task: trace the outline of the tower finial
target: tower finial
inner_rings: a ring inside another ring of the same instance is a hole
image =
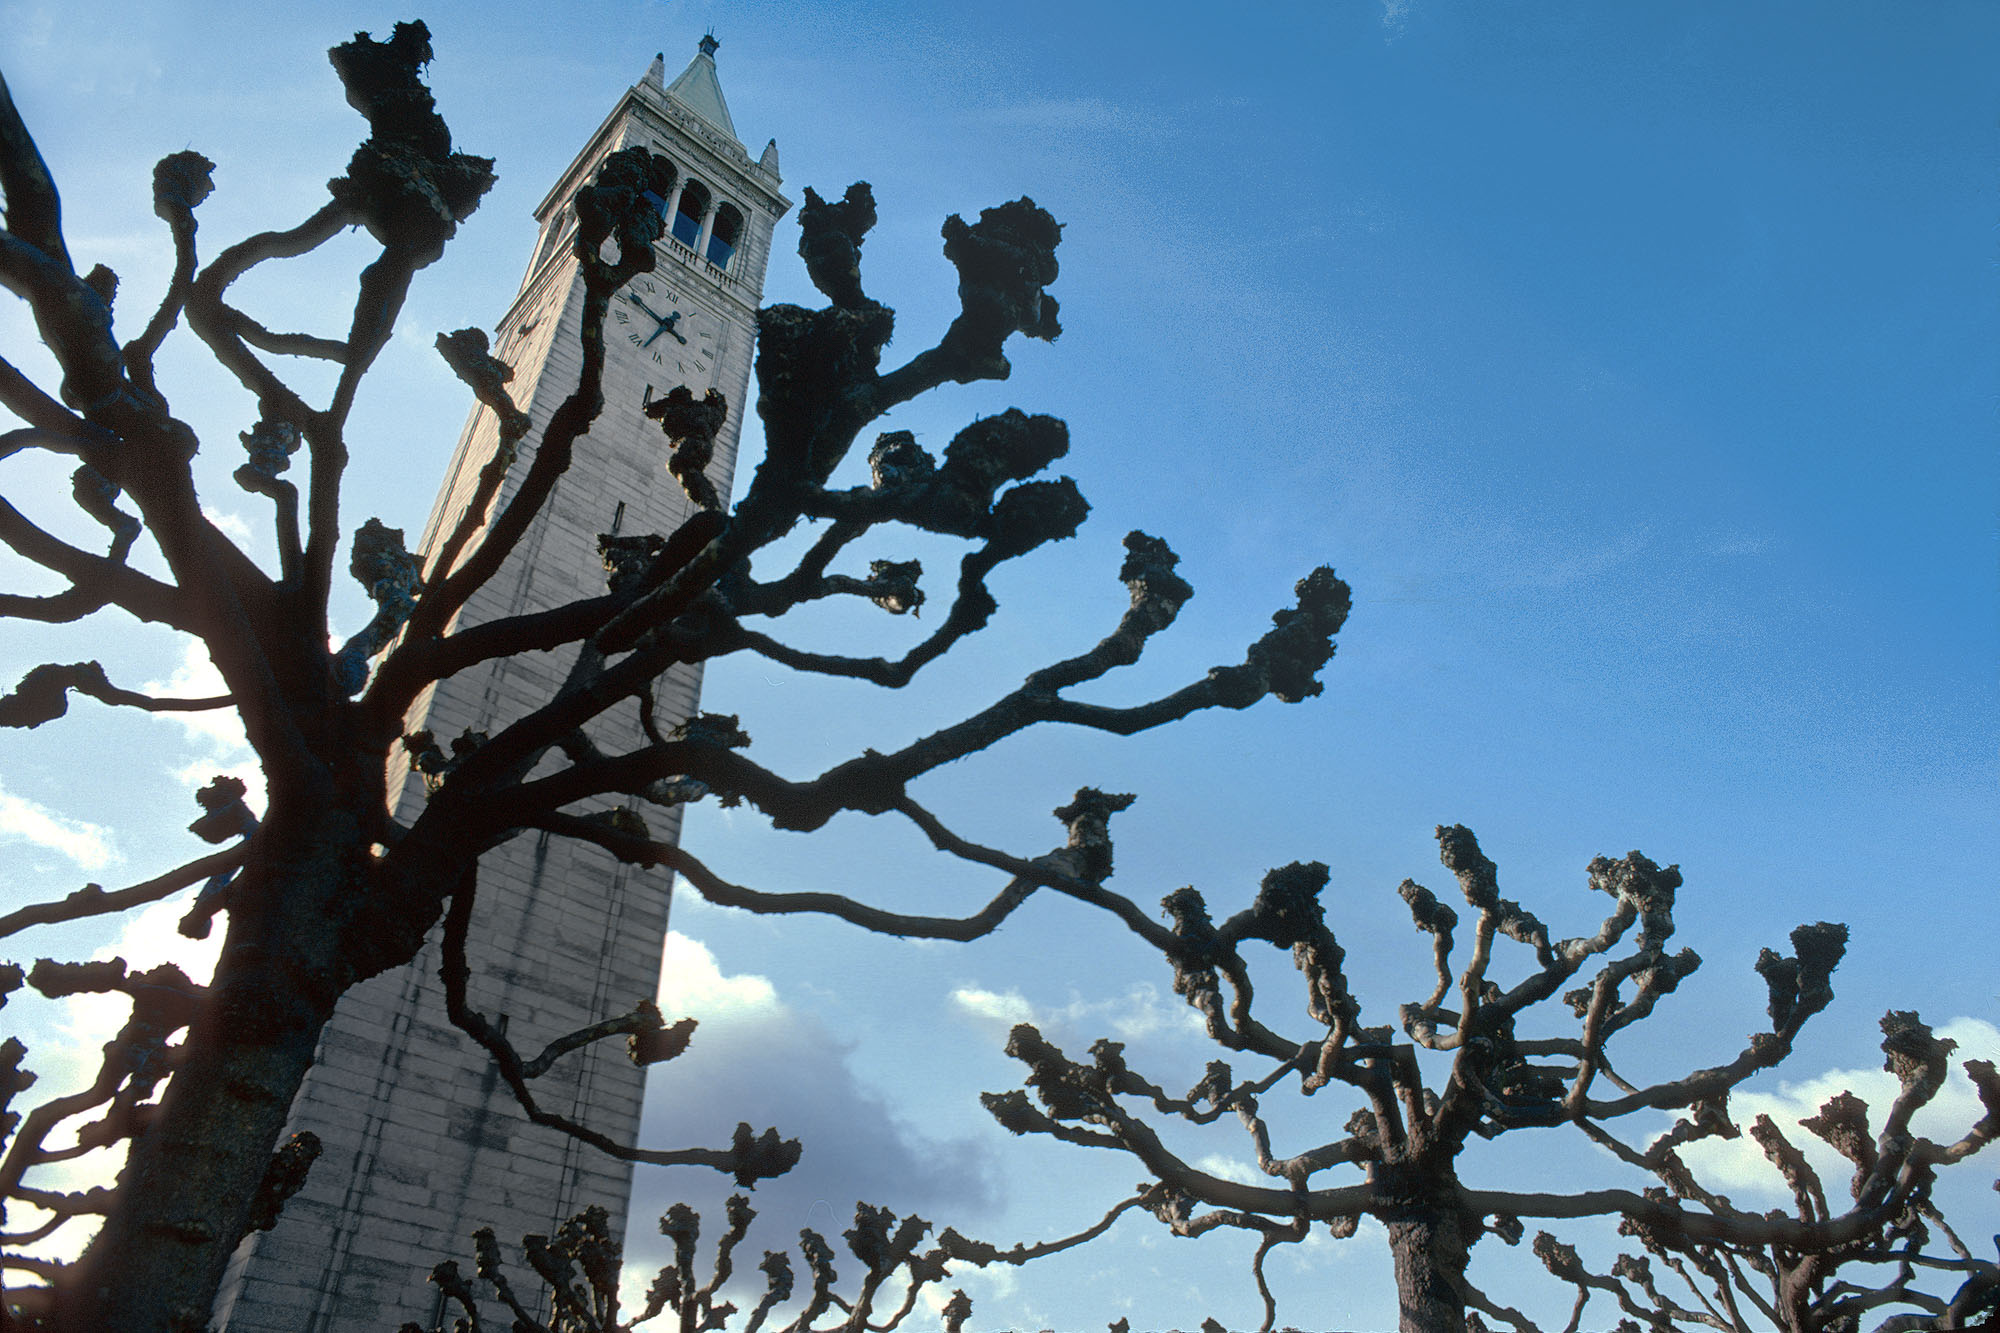
[[[699,43],[699,50],[701,54],[712,58],[719,46],[719,42],[711,31],[703,36]]]

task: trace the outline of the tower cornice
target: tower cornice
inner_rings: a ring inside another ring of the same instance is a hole
[[[619,127],[639,110],[673,128],[689,147],[699,150],[699,157],[681,164],[716,177],[715,183],[740,193],[775,218],[785,216],[793,202],[781,192],[779,177],[750,156],[741,143],[729,137],[658,88],[643,81],[630,87],[588,140],[586,146],[534,209],[535,219],[546,224],[550,211],[570,198],[590,169],[611,149]],[[648,115],[638,117],[643,124]]]

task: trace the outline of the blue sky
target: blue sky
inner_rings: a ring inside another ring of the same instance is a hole
[[[1893,1005],[1990,1043],[1995,1019],[1996,593],[1995,10],[1985,5],[1268,5],[603,3],[567,7],[321,4],[276,16],[243,4],[0,4],[0,62],[65,191],[73,250],[120,270],[135,315],[164,279],[167,249],[145,192],[153,159],[192,146],[220,164],[202,228],[213,241],[302,217],[360,133],[322,54],[350,32],[421,15],[434,31],[433,87],[463,149],[497,157],[501,184],[417,291],[362,412],[348,515],[418,530],[466,406],[428,346],[436,330],[498,319],[528,258],[534,203],[656,49],[674,71],[710,27],[735,123],[752,151],[775,135],[789,194],[871,180],[882,212],[863,270],[915,351],[950,318],[953,276],[936,251],[939,220],[1028,193],[1064,222],[1061,341],[1020,348],[1010,382],[950,389],[892,420],[936,446],[971,417],[1012,405],[1066,417],[1091,524],[996,584],[1005,612],[984,641],[887,701],[753,664],[714,667],[708,706],[741,715],[767,761],[796,774],[932,729],[1104,633],[1119,612],[1118,539],[1137,526],[1170,541],[1198,595],[1142,665],[1094,697],[1136,700],[1236,657],[1307,569],[1330,562],[1355,586],[1355,610],[1318,701],[1198,719],[1155,737],[1036,736],[938,775],[919,796],[979,840],[1034,854],[1059,834],[1047,812],[1085,782],[1141,795],[1118,823],[1118,887],[1144,904],[1187,882],[1232,911],[1273,864],[1330,862],[1329,916],[1372,1014],[1418,994],[1426,953],[1392,892],[1405,875],[1441,888],[1432,825],[1473,826],[1515,895],[1567,935],[1595,928],[1583,864],[1634,847],[1685,869],[1680,933],[1708,962],[1658,1020],[1662,1069],[1729,1057],[1763,1006],[1750,961],[1802,920],[1846,920],[1855,943],[1787,1078],[1874,1067],[1873,1019]],[[1137,1169],[1050,1143],[1012,1144],[983,1118],[974,1094],[1016,1085],[1000,1047],[1008,1018],[1032,1012],[1067,1049],[1124,1032],[1139,1065],[1184,1085],[1211,1053],[1174,1008],[1167,969],[1106,922],[1047,903],[974,946],[912,946],[813,923],[746,920],[682,899],[671,956],[681,999],[709,1018],[680,1082],[652,1094],[661,1139],[746,1117],[804,1135],[810,1155],[796,1180],[768,1187],[776,1232],[846,1225],[855,1191],[1004,1243],[1079,1226],[1124,1193]],[[186,854],[187,778],[242,759],[223,738],[94,713],[59,736],[14,737],[0,776],[0,857],[13,895],[136,881]],[[1242,1255],[1129,1219],[1099,1247],[1006,1282],[970,1277],[982,1327],[1255,1324]],[[985,901],[994,885],[857,816],[812,839],[767,833],[743,811],[693,815],[688,843],[730,878],[774,888],[828,885],[938,912]],[[1283,1318],[1308,1328],[1390,1324],[1382,1246],[1367,1234],[1273,1261]],[[9,629],[4,667],[101,655],[117,679],[167,681],[183,659],[165,638]],[[175,403],[210,443],[209,503],[258,523],[225,476],[245,405],[190,358],[169,363]],[[799,632],[810,643],[861,643],[923,629],[830,617]],[[811,299],[783,225],[766,298]],[[306,321],[331,264],[264,297]],[[1993,1193],[1965,1189],[1969,1235],[2000,1230]],[[1333,1137],[1348,1108],[1310,1105],[1297,1143]],[[0,345],[32,362],[33,331],[6,308]],[[640,1214],[690,1190],[663,1177],[641,1184]],[[58,482],[10,459],[10,498]],[[1241,1134],[1219,1128],[1191,1152],[1244,1156]],[[1293,993],[1274,958],[1261,1002]],[[1500,1184],[1520,1154],[1467,1173]],[[1513,1282],[1507,1254],[1475,1271]]]

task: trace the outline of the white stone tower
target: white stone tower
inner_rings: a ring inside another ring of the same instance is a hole
[[[342,1000],[292,1112],[292,1128],[317,1132],[325,1150],[275,1229],[244,1241],[213,1315],[226,1333],[386,1333],[408,1319],[430,1327],[439,1299],[425,1281],[433,1263],[455,1257],[469,1270],[471,1232],[490,1225],[504,1242],[551,1230],[587,1204],[605,1205],[621,1235],[632,1168],[524,1119],[484,1051],[446,1022],[436,933],[413,964],[359,986]],[[535,423],[500,503],[527,467],[543,426],[577,381],[582,283],[570,246],[570,198],[609,152],[644,145],[676,167],[656,269],[618,294],[607,327],[606,408],[533,528],[459,618],[468,624],[540,610],[604,591],[598,534],[672,533],[692,508],[665,468],[666,442],[638,408],[676,385],[722,390],[730,408],[707,475],[728,496],[753,361],[755,320],[774,226],[791,205],[780,193],[775,141],[753,160],[736,137],[707,36],[691,64],[669,85],[661,57],[621,100],[537,209],[541,235],[520,291],[499,326],[495,352],[516,368],[510,390]],[[473,1006],[506,1022],[517,1047],[532,1053],[552,1037],[624,1011],[656,993],[671,888],[667,872],[626,868],[596,849],[524,834],[481,859],[479,903],[469,938]],[[531,654],[468,670],[421,698],[410,723],[449,739],[468,729],[493,733],[554,693],[570,662],[562,654]],[[629,1143],[637,1136],[644,1076],[613,1041],[567,1057],[535,1085],[542,1104]],[[456,520],[497,442],[495,418],[482,409],[466,424],[423,536],[426,557]],[[701,673],[684,666],[659,685],[661,714],[684,717],[696,708]],[[678,836],[678,823],[651,809],[646,817],[658,836]],[[414,779],[401,794],[406,816],[424,797]]]

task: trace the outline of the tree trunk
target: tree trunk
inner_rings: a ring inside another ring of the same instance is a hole
[[[113,1211],[58,1297],[57,1328],[63,1333],[195,1333],[204,1328],[228,1260],[243,1234],[294,1096],[312,1062],[319,1029],[318,1025],[219,1045],[182,1068],[169,1086],[159,1120],[134,1143]]]
[[[1463,1284],[1468,1261],[1468,1250],[1459,1216],[1449,1209],[1419,1204],[1397,1214],[1385,1215],[1398,1285],[1401,1333],[1465,1333]]]
[[[275,818],[264,826],[277,846],[297,849],[244,872],[283,889],[232,910],[216,976],[180,1047],[186,1055],[163,1093],[157,1118],[133,1140],[118,1191],[101,1231],[57,1291],[55,1327],[62,1333],[193,1333],[203,1330],[231,1254],[245,1233],[293,1100],[313,1062],[319,1035],[347,981],[325,906],[353,887],[342,880],[349,821],[335,808],[318,810],[288,838]]]

